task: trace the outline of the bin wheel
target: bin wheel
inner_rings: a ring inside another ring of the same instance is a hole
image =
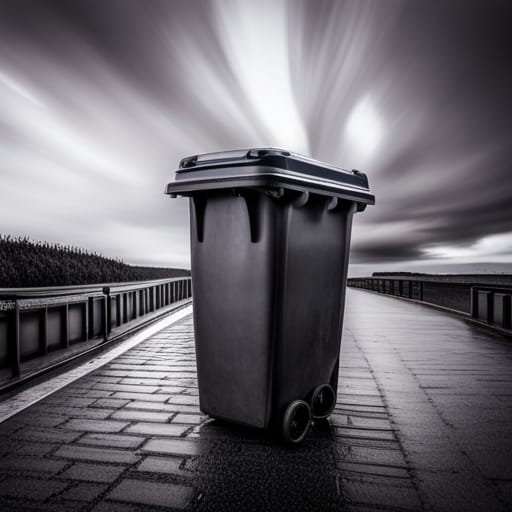
[[[284,413],[282,424],[282,433],[285,440],[290,443],[295,444],[301,443],[306,436],[311,426],[311,409],[307,402],[300,400],[295,400],[289,404]]]
[[[314,389],[311,396],[311,405],[312,417],[315,419],[325,419],[333,412],[336,402],[336,395],[331,385],[327,384],[321,384]]]

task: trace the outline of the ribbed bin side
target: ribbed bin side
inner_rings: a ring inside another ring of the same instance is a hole
[[[270,406],[269,395],[271,361],[272,303],[275,260],[275,228],[273,218],[276,214],[276,207],[271,198],[259,193],[249,199],[231,194],[227,191],[199,199],[191,199],[191,232],[194,320],[201,410],[215,417],[257,427],[267,427]]]
[[[328,210],[329,199],[321,196],[313,196],[302,208],[290,206],[289,213],[287,242],[285,248],[282,280],[280,285],[282,309],[280,315],[274,372],[274,410],[277,415],[293,400],[306,399],[311,391],[320,384],[330,383],[336,392],[349,247],[354,203],[344,201],[334,210]]]

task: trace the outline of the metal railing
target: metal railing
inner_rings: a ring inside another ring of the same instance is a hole
[[[481,286],[473,286],[471,292],[472,317],[481,321],[507,330],[512,328],[511,322],[512,312],[512,288],[505,288]]]
[[[467,283],[442,280],[436,281],[434,277],[428,280],[371,277],[373,278],[348,278],[348,286],[418,301],[450,309],[472,317],[476,320],[501,329],[508,330],[512,329],[512,287],[489,286],[476,283]]]
[[[12,378],[20,378],[22,374],[22,363],[47,355],[51,352],[68,349],[73,346],[92,340],[102,343],[123,334],[166,312],[170,306],[191,297],[192,290],[190,277],[114,284],[20,289],[0,289],[0,370],[4,371],[10,369]]]

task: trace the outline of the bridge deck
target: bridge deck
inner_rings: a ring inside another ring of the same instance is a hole
[[[76,510],[111,511],[162,510],[162,506],[180,510],[347,510],[364,512],[374,510],[511,510],[512,498],[512,346],[508,340],[458,318],[423,306],[356,290],[348,291],[338,402],[330,427],[315,428],[301,448],[287,448],[261,432],[224,425],[201,416],[198,406],[191,317],[165,329],[106,364],[0,424],[0,509],[5,510]]]

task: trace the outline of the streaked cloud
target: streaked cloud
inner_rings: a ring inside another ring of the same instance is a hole
[[[170,201],[162,191],[181,157],[208,151],[269,145],[288,148],[343,167],[367,171],[378,204],[355,218],[351,262],[375,268],[468,261],[512,262],[512,182],[510,171],[512,156],[512,71],[508,51],[512,44],[512,13],[505,1],[427,1],[240,1],[228,0],[166,1],[74,0],[47,2],[3,0],[0,4],[0,232],[78,245],[132,262],[181,266],[189,264],[187,200]]]

